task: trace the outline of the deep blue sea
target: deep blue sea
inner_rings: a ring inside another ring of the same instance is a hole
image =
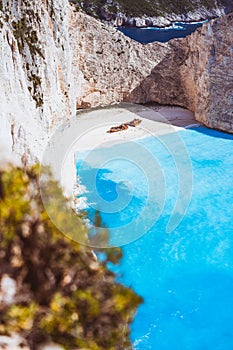
[[[119,234],[119,243],[128,243],[123,246],[124,257],[119,267],[110,267],[118,273],[118,280],[132,288],[144,298],[144,302],[139,308],[132,326],[131,337],[135,350],[233,350],[233,136],[203,127],[198,127],[159,137],[149,137],[109,148],[103,148],[87,153],[77,154],[77,170],[81,181],[87,188],[85,195],[90,206],[89,210],[90,216],[98,208],[104,222],[110,229],[110,239],[114,245]]]
[[[126,27],[119,27],[118,29],[127,36],[141,43],[145,44],[150,43],[156,41],[162,42],[166,42],[172,39],[177,38],[181,38],[185,37],[193,32],[198,28],[201,27],[204,22],[196,22],[190,23],[180,22],[176,22],[170,27],[163,28],[153,27],[144,28]]]

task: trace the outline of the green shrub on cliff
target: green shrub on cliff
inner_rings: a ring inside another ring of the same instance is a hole
[[[110,249],[105,251],[106,260],[101,263],[97,262],[91,250],[72,241],[62,235],[50,220],[42,205],[38,178],[39,168],[35,166],[26,170],[11,167],[6,170],[0,172],[0,283],[6,276],[16,282],[16,291],[13,302],[9,304],[2,299],[0,306],[0,334],[6,334],[19,333],[26,339],[31,349],[35,349],[35,345],[49,341],[53,341],[62,345],[67,349],[94,349],[99,350],[130,349],[131,345],[129,337],[130,327],[135,311],[141,300],[132,290],[121,285],[116,282],[114,273],[108,270],[107,265],[109,261],[117,263],[122,255],[120,249]],[[56,182],[48,176],[48,189],[62,193]],[[80,227],[84,227],[82,217],[78,217]],[[59,220],[66,220],[62,211]]]

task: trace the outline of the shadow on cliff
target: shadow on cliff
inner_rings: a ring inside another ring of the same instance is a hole
[[[159,64],[154,67],[149,75],[126,97],[125,102],[140,103],[142,104],[154,102],[163,105],[178,106],[186,108],[190,108],[188,101],[189,100],[187,95],[184,81],[181,75],[181,70],[190,54],[186,39],[174,39],[169,43],[171,49],[167,55],[162,60]]]

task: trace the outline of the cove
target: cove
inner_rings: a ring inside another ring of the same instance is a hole
[[[151,43],[156,41],[161,42],[167,42],[172,39],[177,38],[183,38],[189,35],[194,32],[197,28],[201,27],[206,21],[202,22],[196,22],[190,23],[180,22],[176,22],[170,27],[163,28],[153,27],[143,28],[119,27],[118,29],[125,35],[143,44]]]
[[[110,266],[118,275],[118,280],[134,289],[144,300],[137,313],[132,328],[132,340],[135,350],[147,350],[151,349],[166,350],[175,349],[179,350],[220,349],[228,350],[233,348],[233,335],[232,331],[233,317],[233,225],[232,220],[233,208],[232,204],[233,190],[233,136],[203,127],[182,130],[177,133],[184,144],[190,158],[192,172],[191,197],[181,222],[170,234],[166,233],[167,224],[177,200],[179,178],[186,175],[178,172],[173,158],[180,155],[174,153],[176,139],[171,135],[162,135],[161,140],[151,137],[136,140],[137,144],[155,157],[164,174],[166,195],[163,209],[161,215],[157,216],[156,207],[150,206],[150,217],[156,217],[154,224],[145,235],[123,247],[123,260],[118,268]],[[82,183],[88,190],[83,194],[88,200],[90,217],[93,210],[93,202],[99,209],[104,223],[109,227],[109,231],[116,227],[122,228],[130,221],[136,219],[147,203],[148,193],[148,175],[136,163],[124,158],[125,149],[135,145],[127,143],[122,149],[123,155],[103,164],[97,173],[95,189],[98,193],[99,203],[90,182],[93,169],[84,152],[77,155],[77,169]],[[111,213],[103,212],[102,198],[111,205],[118,197],[127,203],[120,212]],[[104,148],[95,150],[95,159],[109,151]],[[155,174],[151,174],[155,183],[160,181]],[[168,142],[169,137],[170,149],[160,144]],[[156,195],[160,195],[159,182]]]

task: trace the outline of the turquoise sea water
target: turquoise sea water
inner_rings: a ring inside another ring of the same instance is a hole
[[[77,169],[81,180],[89,192],[85,194],[90,205],[89,212],[99,209],[103,220],[110,228],[110,232],[117,228],[116,233],[128,235],[133,241],[133,234],[124,229],[128,223],[141,219],[136,223],[142,231],[145,221],[151,220],[152,224],[150,230],[133,242],[126,244],[123,248],[124,256],[120,266],[115,269],[121,282],[131,287],[144,298],[144,303],[140,306],[132,326],[132,340],[136,350],[156,349],[161,350],[204,350],[233,349],[233,203],[233,136],[205,128],[199,127],[164,136],[160,140],[150,137],[134,142],[116,146],[112,158],[106,155],[111,151],[104,147],[94,152],[94,157],[87,157],[87,153],[77,154]],[[182,217],[182,221],[178,220],[170,233],[167,233],[167,225],[172,215]],[[150,213],[145,217],[139,217],[145,205]],[[155,158],[156,167],[150,163],[151,155]],[[146,152],[140,160],[139,149]],[[150,191],[159,200],[150,198]],[[98,161],[101,165],[100,170],[96,171]],[[93,172],[96,180],[93,188]],[[183,192],[178,189],[183,186]]]

